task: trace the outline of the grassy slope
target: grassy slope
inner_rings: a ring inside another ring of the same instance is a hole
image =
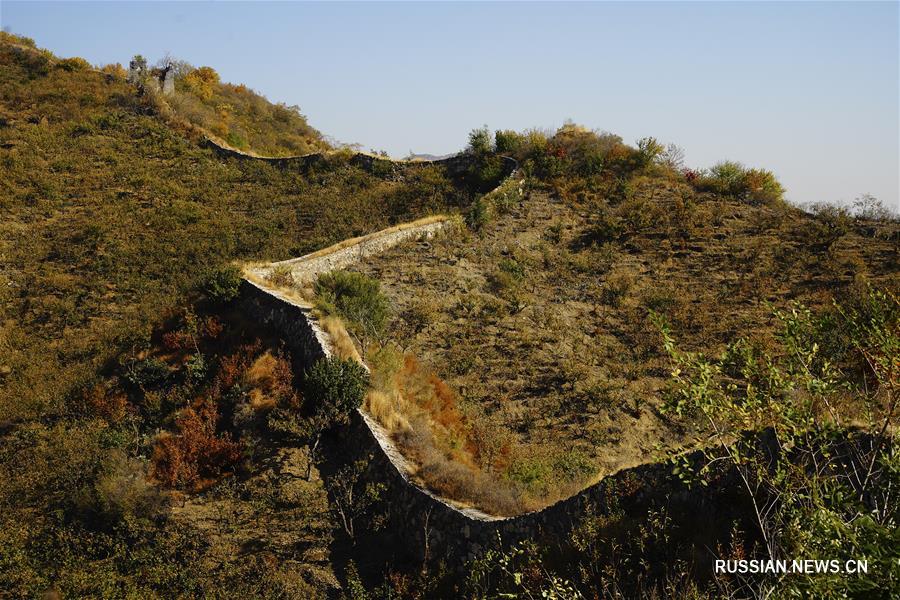
[[[67,595],[150,596],[221,594],[282,597],[319,595],[332,585],[326,557],[333,525],[323,516],[328,505],[320,481],[298,477],[305,464],[303,447],[254,447],[242,473],[204,494],[185,496],[162,523],[125,518],[91,502],[117,494],[120,507],[132,501],[109,485],[134,480],[144,463],[123,468],[116,456],[147,457],[157,426],[170,427],[179,407],[155,419],[145,419],[147,394],[132,394],[126,416],[113,419],[80,416],[72,391],[94,381],[121,350],[144,345],[150,328],[187,298],[205,269],[235,259],[280,259],[468,200],[447,186],[439,173],[401,183],[383,180],[337,161],[305,177],[261,164],[220,160],[163,123],[129,85],[114,77],[49,63],[6,44],[0,46],[0,299],[4,312],[0,332],[0,502],[0,588],[32,596],[55,585]],[[481,467],[521,486],[538,503],[577,486],[586,478],[649,452],[656,436],[674,444],[682,438],[657,415],[662,371],[658,340],[646,318],[648,306],[667,314],[690,347],[713,348],[736,332],[767,333],[765,299],[780,303],[795,296],[819,304],[854,280],[870,279],[896,288],[896,244],[874,239],[864,223],[829,246],[813,247],[817,222],[796,213],[701,196],[667,180],[633,180],[629,209],[648,216],[636,230],[592,247],[575,244],[601,209],[624,210],[603,198],[543,190],[487,225],[479,237],[420,246],[418,258],[397,248],[370,268],[382,278],[397,310],[390,334],[437,371],[462,395],[467,422],[484,425],[478,435],[487,439],[509,430],[514,443],[503,459]],[[182,403],[206,391],[196,384],[165,392]],[[230,349],[223,346],[208,353],[211,362]]]
[[[0,339],[0,367],[4,378],[0,398],[0,421],[64,410],[60,404],[69,390],[91,378],[106,360],[133,337],[140,337],[202,277],[204,269],[235,259],[277,259],[295,256],[333,242],[462,202],[439,172],[426,181],[414,176],[401,183],[383,180],[334,159],[333,163],[305,177],[261,163],[221,160],[160,122],[125,81],[92,71],[69,71],[7,44],[0,47],[0,109],[4,119],[0,131],[0,202],[3,267],[0,297],[5,312]]]
[[[316,477],[306,482],[303,445],[272,448],[256,441],[239,477],[160,513],[144,507],[166,499],[144,480],[158,428],[171,428],[181,409],[207,392],[209,381],[123,396],[112,375],[123,375],[117,361],[124,354],[146,356],[152,329],[189,303],[206,270],[237,260],[284,259],[400,222],[469,203],[468,192],[454,186],[440,169],[428,167],[393,181],[351,167],[340,153],[304,175],[255,162],[222,160],[158,115],[156,106],[114,73],[100,73],[77,61],[61,61],[4,37],[0,43],[0,258],[0,514],[0,588],[18,596],[34,596],[54,587],[67,596],[147,597],[180,595],[319,596],[334,583],[328,562],[331,529],[324,490]],[[233,344],[250,343],[261,332],[228,326]],[[85,390],[109,390],[100,396],[101,410],[85,409]],[[214,366],[233,346],[218,345],[205,358]],[[181,381],[184,367],[177,356],[170,367]]]
[[[828,307],[831,297],[861,289],[866,283],[897,290],[897,225],[859,221],[827,246],[817,234],[825,221],[784,205],[758,206],[694,190],[665,172],[632,178],[627,200],[611,203],[604,195],[567,194],[565,188],[537,190],[509,214],[496,216],[478,235],[451,236],[435,242],[402,245],[356,268],[381,281],[396,313],[387,336],[439,374],[459,396],[465,420],[444,444],[471,448],[482,471],[519,491],[528,509],[570,494],[589,481],[624,467],[655,460],[666,450],[693,445],[696,432],[674,425],[661,412],[670,364],[662,352],[661,337],[648,316],[652,309],[666,316],[684,347],[716,353],[728,342],[745,335],[766,344],[773,332],[770,304],[783,309],[794,299],[813,307]],[[618,237],[587,241],[602,214],[631,219],[636,225]],[[432,473],[429,483],[462,500],[482,497],[481,493]],[[426,462],[433,459],[413,442],[407,450]]]
[[[235,85],[218,81],[202,82],[198,80],[197,73],[212,72],[205,69],[193,72],[187,71],[176,76],[175,94],[162,99],[178,117],[216,136],[235,148],[265,156],[293,156],[328,150],[330,146],[318,131],[311,127],[296,107],[270,103],[262,96],[242,85]]]

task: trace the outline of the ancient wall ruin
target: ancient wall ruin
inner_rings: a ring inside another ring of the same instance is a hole
[[[672,477],[670,466],[663,463],[648,464],[624,470],[608,477],[569,498],[537,511],[511,517],[496,517],[473,509],[461,508],[410,481],[405,459],[391,441],[387,432],[369,415],[359,408],[342,437],[353,442],[353,453],[367,461],[366,480],[384,485],[383,504],[390,512],[390,522],[403,524],[390,534],[410,553],[439,552],[451,555],[458,561],[470,560],[499,539],[508,544],[528,539],[556,538],[567,535],[587,512],[606,510],[610,494],[617,494],[623,483],[645,496],[664,497],[675,507],[682,506],[684,510],[716,510],[713,502],[681,485]],[[279,331],[289,351],[305,365],[332,354],[327,337],[317,325],[311,310],[249,281],[244,281],[241,290],[242,307],[246,314]],[[645,502],[650,499],[639,495],[633,502]],[[695,453],[687,458],[695,461],[700,453]]]
[[[459,175],[466,172],[472,164],[474,159],[470,154],[460,153],[445,158],[433,160],[396,160],[372,154],[358,152],[350,155],[349,163],[371,172],[400,175],[404,169],[438,165],[446,169],[451,176]],[[302,172],[325,160],[335,153],[314,153],[289,157],[269,157],[259,156],[230,147],[219,141],[206,137],[206,145],[222,157],[246,160],[260,160],[279,167]],[[508,178],[518,167],[517,161],[509,157],[501,157],[504,163],[502,179]]]
[[[381,424],[360,408],[354,415],[343,437],[354,442],[355,452],[367,462],[365,478],[384,485],[384,505],[390,512],[390,522],[403,524],[390,533],[411,553],[443,552],[465,562],[500,539],[507,543],[550,536],[566,535],[587,510],[604,510],[609,492],[625,480],[646,480],[654,482],[639,488],[653,490],[654,495],[665,494],[674,502],[690,505],[698,500],[687,496],[683,486],[665,484],[672,479],[667,464],[649,464],[625,470],[606,478],[569,498],[537,511],[511,517],[496,517],[475,509],[462,507],[419,486],[409,478],[410,467]],[[278,330],[291,353],[305,365],[332,354],[328,337],[320,328],[308,305],[264,283],[267,274],[279,267],[289,270],[299,283],[313,279],[316,274],[342,268],[391,246],[414,237],[430,236],[447,227],[449,222],[446,218],[433,218],[350,240],[300,258],[247,268],[248,275],[257,281],[244,280],[241,291],[241,300],[245,313]],[[313,161],[322,160],[322,154],[280,159],[264,159],[286,167],[303,167]],[[256,158],[212,143],[218,150],[232,157]],[[516,171],[514,161],[501,185],[507,184]],[[464,155],[436,162],[458,161],[462,165],[468,159]],[[359,161],[386,160],[360,154]]]

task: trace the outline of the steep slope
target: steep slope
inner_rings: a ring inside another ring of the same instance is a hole
[[[305,443],[246,436],[239,452],[229,437],[234,415],[216,406],[224,377],[235,381],[265,405],[273,356],[285,364],[278,339],[209,303],[197,308],[201,288],[213,296],[229,294],[232,261],[283,259],[403,221],[468,205],[474,195],[464,182],[437,164],[381,170],[338,151],[301,167],[223,157],[152,96],[126,81],[120,69],[94,70],[82,59],[59,59],[5,33],[0,41],[0,437],[0,589],[20,598],[56,592],[66,597],[322,596],[337,586],[331,567],[332,520],[326,491],[314,470],[308,478]],[[150,461],[160,440],[177,438],[169,430],[180,431],[165,473],[152,471]],[[264,110],[259,115],[259,131],[284,131]],[[206,462],[199,468],[178,451],[200,453]],[[309,148],[284,146],[271,151],[288,153]],[[160,488],[175,482],[185,493]],[[294,390],[289,380],[279,390]]]
[[[234,259],[286,258],[401,221],[469,203],[470,193],[453,183],[439,167],[424,167],[402,180],[349,164],[350,155],[338,153],[301,173],[263,162],[225,161],[160,118],[148,97],[116,75],[98,72],[77,61],[62,61],[21,45],[0,44],[0,158],[3,174],[0,183],[0,242],[4,259],[0,291],[3,307],[1,421],[44,412],[64,412],[63,400],[73,388],[88,383],[98,370],[123,345],[145,337],[149,325],[203,279],[205,272]]]
[[[416,466],[420,483],[444,495],[496,514],[514,514],[544,506],[620,469],[660,459],[701,442],[706,434],[701,423],[688,427],[663,413],[669,390],[669,362],[654,314],[665,319],[684,348],[715,355],[737,337],[748,337],[762,349],[771,346],[775,332],[771,307],[783,310],[795,301],[817,310],[829,308],[831,300],[864,297],[867,287],[898,290],[898,223],[856,219],[832,209],[809,215],[774,198],[766,201],[741,196],[718,184],[657,164],[624,167],[624,193],[603,180],[616,165],[609,159],[594,175],[582,176],[572,169],[603,136],[565,128],[546,144],[569,148],[555,178],[542,175],[531,159],[531,193],[520,203],[515,196],[493,198],[468,216],[478,231],[456,230],[435,240],[401,245],[349,268],[378,280],[392,307],[392,320],[367,357],[386,386],[368,408],[394,430],[395,439]],[[620,142],[606,141],[605,156],[615,152]],[[440,377],[428,383],[430,371]]]

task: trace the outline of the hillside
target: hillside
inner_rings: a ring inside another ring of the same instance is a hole
[[[265,156],[294,156],[329,150],[330,146],[318,131],[311,127],[297,106],[288,106],[282,103],[274,104],[244,85],[221,82],[218,74],[210,67],[196,68],[182,61],[169,61],[174,73],[175,91],[170,95],[155,94],[161,112],[171,111],[176,118],[183,120],[239,150]]]
[[[3,172],[0,235],[4,258],[2,297],[6,318],[3,337],[5,382],[0,400],[0,420],[63,410],[62,401],[73,387],[88,383],[98,368],[129,339],[140,339],[165,311],[178,305],[209,271],[235,259],[285,258],[410,218],[468,203],[471,196],[438,169],[424,168],[402,181],[370,173],[347,163],[347,155],[338,153],[303,176],[263,163],[225,161],[168,125],[136,90],[117,75],[97,72],[78,62],[58,61],[41,53],[4,43],[0,48],[2,124],[0,132]]]
[[[377,281],[389,304],[390,319],[381,331],[361,334],[367,358],[385,389],[369,400],[370,413],[379,416],[417,468],[416,474],[423,486],[495,514],[516,514],[545,506],[626,467],[662,460],[672,453],[695,447],[709,434],[701,424],[686,423],[664,413],[669,386],[669,361],[654,314],[664,319],[685,349],[717,356],[734,338],[747,337],[762,348],[771,347],[778,327],[771,308],[785,309],[794,301],[821,312],[836,298],[844,300],[864,295],[867,286],[898,290],[898,225],[831,212],[810,215],[775,198],[756,199],[716,188],[713,181],[691,183],[680,173],[661,164],[634,168],[621,195],[593,191],[608,173],[585,177],[574,173],[552,179],[533,178],[524,199],[502,194],[485,201],[478,221],[432,240],[401,245],[349,268]],[[583,146],[603,140],[591,132],[566,128],[540,143],[567,148],[572,163]],[[433,385],[417,380],[432,371],[440,378]],[[620,140],[605,140],[614,153]]]
[[[259,446],[238,481],[189,502],[159,486],[149,463],[160,433],[174,426],[195,395],[220,372],[212,366],[250,346],[251,364],[280,351],[277,341],[259,342],[265,332],[222,314],[218,304],[202,309],[203,294],[226,294],[236,282],[232,261],[286,258],[395,223],[468,205],[475,192],[440,166],[420,165],[408,173],[404,165],[381,171],[354,163],[352,152],[334,152],[305,169],[285,169],[276,164],[223,158],[204,143],[201,132],[127,80],[120,68],[94,69],[82,59],[60,59],[4,32],[0,45],[0,300],[0,431],[2,442],[0,590],[24,597],[55,588],[65,596],[184,595],[243,589],[250,597],[272,590],[295,597],[321,594],[335,585],[328,556],[332,523],[320,478],[308,479],[302,448]],[[227,336],[207,346],[208,380],[181,379],[186,357],[161,347],[160,329],[176,326],[195,309],[222,321]],[[260,133],[260,151],[289,154],[312,148],[278,138],[277,133],[300,123],[293,117],[279,122],[279,109],[240,89],[219,85],[211,96],[234,94],[250,99],[245,124]],[[266,564],[271,548],[255,559],[245,553],[258,542],[262,525],[281,531],[276,551],[291,567],[289,572]],[[198,477],[218,479],[223,471],[200,469]],[[164,359],[143,361],[159,347]],[[233,447],[223,441],[219,447],[227,455]],[[297,133],[306,140],[311,131],[302,127]],[[299,474],[295,483],[285,473]]]

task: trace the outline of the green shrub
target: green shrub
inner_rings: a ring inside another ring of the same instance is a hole
[[[523,160],[546,152],[548,145],[549,135],[545,132],[534,128],[521,133],[509,130],[499,130],[495,132],[495,149],[497,153],[513,156],[519,160]]]
[[[637,141],[638,151],[638,161],[641,168],[648,166],[658,159],[663,153],[665,149],[654,137],[645,137]]]
[[[797,228],[798,237],[808,249],[815,250],[820,250],[829,248],[838,240],[850,232],[853,224],[853,218],[848,208],[825,204],[818,204],[810,207],[813,218],[800,222]]]
[[[168,366],[160,359],[152,357],[136,361],[126,366],[124,373],[126,380],[136,387],[143,389],[157,387],[166,381],[170,373]]]
[[[355,360],[346,360],[332,357],[317,361],[305,375],[304,399],[310,402],[315,413],[323,428],[348,423],[351,412],[360,406],[369,385],[369,373]]]
[[[210,300],[220,303],[226,303],[232,300],[238,295],[242,277],[240,269],[232,265],[230,265],[210,271],[206,276],[203,285],[203,291]]]
[[[748,169],[740,163],[732,161],[724,161],[715,165],[708,171],[690,179],[697,189],[713,192],[733,197],[739,200],[755,204],[773,205],[783,200],[784,190],[772,172],[762,169]]]
[[[513,258],[503,258],[498,264],[498,268],[503,272],[508,274],[516,280],[520,280],[524,279],[526,273],[525,268],[520,262]]]
[[[466,214],[465,221],[467,226],[474,231],[480,231],[491,219],[491,213],[489,205],[483,198],[479,198],[472,205]]]
[[[737,195],[742,191],[743,185],[743,180],[746,170],[742,164],[732,161],[723,161],[713,166],[710,170],[710,176],[717,191],[728,194]]]
[[[231,146],[235,148],[242,149],[247,149],[249,146],[247,140],[236,131],[231,130],[228,134],[226,138],[227,143]]]
[[[509,214],[521,201],[521,195],[519,186],[519,182],[514,179],[510,178],[502,185],[489,194],[489,198],[494,209],[496,209],[497,213],[502,215]]]
[[[378,336],[383,332],[389,313],[389,302],[382,292],[378,281],[360,273],[343,271],[336,271],[320,275],[315,286],[317,307],[326,314],[341,316],[358,334]]]
[[[495,132],[495,148],[498,153],[517,155],[525,148],[526,142],[524,135],[511,130],[499,130]]]
[[[477,157],[482,157],[493,152],[494,148],[490,130],[486,125],[484,127],[473,130],[469,135],[469,143],[467,151]]]
[[[761,169],[750,169],[745,174],[744,178],[745,194],[748,200],[754,204],[762,204],[771,205],[783,201],[784,189],[773,173],[767,170]]]

